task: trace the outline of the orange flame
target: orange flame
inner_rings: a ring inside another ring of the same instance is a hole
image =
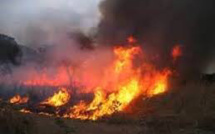
[[[133,36],[129,36],[127,39],[128,43],[132,43],[130,44],[135,43],[138,41],[133,37]]]
[[[96,120],[102,117],[110,115],[117,112],[125,111],[126,109],[132,101],[141,96],[152,97],[159,94],[166,92],[168,88],[168,79],[171,74],[171,70],[166,68],[163,70],[158,70],[149,62],[143,58],[144,56],[142,51],[139,46],[133,46],[136,41],[133,37],[129,37],[128,42],[130,43],[128,47],[116,47],[113,51],[114,57],[113,61],[106,66],[102,71],[102,75],[98,75],[101,77],[94,77],[94,74],[90,71],[86,74],[80,77],[75,75],[75,71],[71,68],[67,69],[65,68],[61,68],[54,79],[49,79],[45,72],[42,77],[38,76],[34,77],[35,79],[24,82],[25,84],[30,85],[53,85],[51,86],[70,85],[71,80],[70,75],[72,74],[73,79],[76,80],[84,86],[84,89],[79,89],[85,93],[89,92],[94,93],[94,99],[89,103],[82,100],[77,104],[72,106],[64,113],[63,117],[80,119],[83,120]],[[46,104],[55,107],[59,107],[64,105],[68,103],[70,99],[70,95],[67,89],[61,88],[57,93],[40,104]],[[173,57],[177,57],[181,55],[181,51],[180,46],[176,46],[173,50],[172,55]],[[88,81],[92,81],[97,83],[90,87]],[[136,63],[136,59],[141,57],[141,62]],[[83,73],[87,72],[84,70],[79,70],[79,72]]]
[[[70,99],[70,95],[67,90],[68,89],[62,88],[58,91],[58,92],[54,94],[54,95],[43,102],[40,104],[44,104],[52,106],[57,107],[64,105],[67,103],[68,103],[69,99]]]
[[[180,45],[175,45],[172,50],[172,56],[174,61],[178,59],[178,57],[182,56],[182,52],[181,47]]]
[[[20,104],[27,103],[29,99],[28,97],[21,97],[20,95],[16,95],[10,99],[10,103],[15,104]]]
[[[91,103],[87,104],[83,101],[76,105],[70,108],[67,114],[64,115],[64,117],[75,118],[84,120],[88,119],[92,120],[96,120],[101,117],[112,114],[116,112],[122,111],[136,98],[141,95],[146,95],[150,97],[164,92],[167,90],[168,81],[168,77],[170,73],[170,70],[165,70],[161,72],[156,71],[153,67],[148,66],[149,68],[140,67],[134,70],[133,63],[134,56],[141,53],[141,48],[132,46],[132,47],[126,48],[121,47],[113,49],[116,56],[116,60],[114,61],[112,66],[107,71],[109,76],[115,76],[116,79],[109,77],[109,79],[113,79],[118,82],[114,86],[115,92],[109,94],[105,92],[108,87],[102,87],[98,86],[95,93],[93,101]],[[146,75],[142,77],[141,73],[145,73]]]
[[[71,84],[71,80],[70,75],[71,75],[73,70],[72,69],[71,67],[66,67],[62,66],[58,68],[58,72],[56,73],[57,75],[53,77],[52,75],[52,77],[47,74],[47,70],[45,68],[42,72],[42,74],[38,74],[38,72],[32,72],[32,79],[27,80],[22,83],[22,84],[26,85],[35,86],[63,86]]]

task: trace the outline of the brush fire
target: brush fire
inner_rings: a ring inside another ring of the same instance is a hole
[[[215,44],[215,15],[214,0],[90,0],[86,1],[72,0],[1,0],[0,6],[0,134],[107,134],[116,134],[120,133],[133,134],[181,134],[196,133],[207,134],[215,132],[215,98]]]
[[[101,69],[101,77],[95,77],[95,72],[83,74],[77,72],[86,72],[74,68],[71,64],[58,67],[58,70],[54,76],[50,78],[45,68],[42,72],[42,74],[36,73],[29,79],[25,81],[21,81],[21,84],[27,86],[38,86],[42,87],[49,86],[59,88],[56,92],[37,104],[40,106],[40,112],[35,112],[44,115],[54,115],[67,118],[71,118],[83,120],[97,120],[103,117],[112,115],[112,114],[120,112],[126,112],[126,108],[136,99],[140,97],[152,97],[166,92],[169,90],[168,85],[169,85],[168,80],[172,73],[171,69],[167,67],[160,70],[146,59],[143,49],[138,45],[136,39],[129,36],[127,46],[118,45],[117,47],[113,47],[112,52],[113,57],[111,61],[108,65]],[[31,101],[31,98],[21,98],[18,94],[10,99],[10,103],[19,104],[24,103],[28,103],[28,99]],[[79,94],[85,95],[92,94],[92,99],[80,99],[73,102],[73,98],[79,96]],[[180,56],[181,53],[178,46],[172,49],[173,58]],[[46,111],[43,107],[47,106],[55,108],[54,114]],[[27,107],[19,111],[25,113],[34,113],[35,110],[32,110]]]
[[[9,102],[13,104],[20,104],[27,103],[29,99],[28,97],[21,97],[20,95],[16,95],[10,99]]]
[[[58,107],[66,104],[66,102],[67,104],[70,98],[70,94],[66,91],[68,90],[63,88],[61,90],[54,94],[54,95],[43,102],[40,104],[46,104],[51,106]]]

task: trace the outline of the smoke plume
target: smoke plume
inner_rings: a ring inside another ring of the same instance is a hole
[[[86,2],[81,2],[78,0],[74,0],[70,1],[66,0],[18,0],[20,1],[14,0],[2,0],[0,6],[0,33],[2,33],[13,37],[17,40],[19,44],[28,45],[32,45],[34,46],[44,44],[56,44],[56,39],[66,38],[68,33],[76,31],[82,31],[87,33],[94,27],[96,27],[99,21],[99,17],[98,4],[100,0],[89,0]]]
[[[179,44],[183,47],[183,56],[176,67],[181,71],[181,74],[188,74],[185,76],[195,76],[193,75],[207,71],[205,70],[214,60],[215,56],[214,51],[215,53],[215,15],[214,0],[141,0],[106,0],[100,4],[100,8],[102,16],[102,19],[99,25],[99,32],[100,41],[107,44],[115,44],[121,42],[131,35],[138,39],[147,53],[152,54],[157,53],[159,54],[157,62],[160,65],[168,63],[169,52],[174,45]]]
[[[215,38],[215,8],[213,8],[214,2],[213,0],[156,0],[105,0],[101,2],[101,0],[92,0],[85,2],[81,2],[78,0],[66,1],[68,0],[39,0],[35,1],[23,0],[18,1],[12,0],[2,0],[0,7],[0,32],[15,37],[19,44],[34,46],[41,45],[61,45],[63,50],[64,44],[74,45],[80,44],[86,47],[90,47],[91,40],[84,37],[84,42],[77,33],[76,35],[82,42],[74,43],[70,35],[76,31],[91,34],[96,38],[97,44],[103,44],[114,45],[126,41],[126,38],[131,35],[135,37],[143,47],[143,49],[147,56],[161,68],[172,62],[170,55],[172,47],[178,43],[182,49],[183,56],[179,59],[178,64],[174,66],[180,73],[186,77],[189,76],[194,76],[206,71],[213,62],[215,58]],[[74,51],[66,53],[75,57],[79,51],[75,52]],[[76,46],[75,46],[70,48],[72,50],[76,50]],[[100,13],[98,9],[98,4],[100,7]]]

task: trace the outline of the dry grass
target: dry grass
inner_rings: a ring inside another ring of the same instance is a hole
[[[96,122],[88,121],[83,121],[66,119],[51,117],[47,117],[35,115],[27,115],[18,113],[13,107],[7,104],[3,103],[0,104],[0,134],[102,134],[116,134],[120,133],[131,134],[211,134],[215,133],[215,85],[211,85],[197,84],[193,83],[188,85],[178,86],[171,89],[171,91],[165,94],[148,99],[140,99],[134,102],[128,110],[133,111],[129,113],[118,113],[110,117],[103,118],[102,120]]]
[[[193,84],[195,83],[184,86],[179,86],[174,88],[169,92],[165,94],[143,101],[143,103],[138,102],[139,106],[142,111],[139,115],[142,116],[140,122],[145,128],[142,133],[159,134],[191,133],[192,134],[201,133],[205,134],[210,133],[215,133],[215,93],[215,85]]]
[[[9,105],[5,103],[0,103],[0,108],[1,106],[0,113],[0,134],[28,134],[32,133],[33,134],[34,128],[34,123],[33,119],[29,116],[26,116],[17,112]]]

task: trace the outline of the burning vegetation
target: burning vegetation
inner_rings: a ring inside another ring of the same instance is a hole
[[[16,95],[10,99],[9,102],[13,104],[20,104],[27,103],[29,99],[28,97],[21,97],[20,95]]]
[[[54,95],[43,102],[40,104],[44,104],[56,107],[62,106],[66,104],[66,102],[67,104],[70,98],[70,95],[67,90],[68,89],[62,88],[58,91],[58,92],[54,94]]]
[[[12,5],[7,5],[6,1],[0,4],[2,12],[0,23],[2,32],[13,35],[15,39],[0,33],[0,134],[39,134],[56,133],[60,134],[81,133],[107,133],[148,134],[211,133],[215,133],[215,112],[214,108],[215,102],[215,92],[214,88],[215,76],[212,65],[214,61],[215,42],[214,37],[215,33],[214,16],[215,10],[213,6],[214,0],[197,0],[193,1],[185,0],[96,0],[76,5],[76,0],[68,2],[58,0],[39,2],[36,7],[43,7],[42,3],[52,6],[47,9],[41,10],[37,13],[18,6],[36,4],[25,0],[14,3],[10,0]],[[89,9],[94,1],[97,1],[98,10],[95,16],[89,12],[81,14]],[[61,10],[58,5],[65,9]],[[77,10],[72,9],[77,6]]]
[[[16,133],[25,134],[37,133],[42,134],[39,130],[50,133],[68,134],[73,133],[94,133],[115,133],[111,130],[117,128],[116,133],[149,133],[157,134],[188,133],[192,132],[205,133],[201,130],[215,132],[215,109],[214,88],[215,74],[209,74],[215,71],[212,66],[214,59],[215,42],[214,37],[215,33],[214,16],[215,9],[213,6],[214,0],[205,1],[201,0],[191,1],[167,0],[94,0],[99,8],[95,16],[89,12],[81,14],[85,11],[80,8],[90,8],[90,2],[85,6],[75,4],[75,0],[71,3],[65,1],[60,4],[56,1],[48,2],[39,2],[36,7],[45,7],[39,4],[46,3],[52,7],[43,10],[37,9],[39,13],[33,12],[18,5],[32,5],[27,0],[16,2],[10,6],[3,2],[2,8],[1,32],[13,35],[15,38],[0,34],[0,133],[12,134]],[[110,123],[111,128],[106,128],[102,125]],[[63,7],[66,11],[59,9],[58,5]],[[100,120],[91,124],[87,120],[94,121]],[[119,127],[118,123],[126,123]],[[87,124],[84,130],[83,123]],[[10,13],[9,17],[3,15]],[[42,116],[48,116],[44,120]],[[63,118],[68,118],[74,120],[67,120]],[[94,129],[95,125],[99,130]],[[74,7],[78,8],[76,12]],[[34,123],[31,119],[35,119]]]
[[[33,77],[21,82],[22,85],[27,86],[38,86],[43,87],[47,86],[59,88],[54,94],[43,101],[39,103],[39,112],[35,112],[44,115],[54,115],[68,118],[72,118],[84,120],[96,120],[105,116],[109,116],[115,113],[122,112],[126,112],[126,110],[134,100],[140,97],[152,97],[156,95],[164,93],[169,90],[168,85],[169,85],[168,80],[172,73],[171,69],[167,67],[162,69],[157,69],[156,66],[149,62],[146,58],[143,50],[137,43],[136,39],[133,36],[129,37],[127,46],[123,46],[121,45],[113,48],[111,53],[113,55],[110,62],[104,67],[98,69],[100,70],[86,72],[82,67],[78,68],[69,64],[60,65],[54,76],[50,77],[47,70],[45,68],[40,75],[40,73],[33,72]],[[9,101],[12,103],[27,103],[29,98],[22,98],[17,95]],[[83,98],[75,99],[81,94],[85,96],[92,94],[93,99],[81,99]],[[30,109],[27,107],[19,111],[26,113],[34,113],[35,110]],[[45,109],[46,106],[53,107],[55,110],[51,113]],[[97,76],[98,72],[102,73]],[[172,50],[176,52],[180,50]]]
[[[95,120],[103,116],[108,115],[125,110],[126,107],[136,98],[142,95],[150,97],[160,93],[164,93],[167,89],[168,83],[167,84],[169,73],[170,75],[170,70],[157,71],[154,67],[145,63],[139,66],[138,68],[134,69],[133,62],[135,56],[141,53],[141,49],[139,47],[131,46],[127,48],[119,47],[114,49],[114,53],[116,57],[116,59],[107,71],[107,74],[114,77],[109,77],[110,79],[114,79],[118,82],[111,85],[114,91],[110,93],[105,92],[110,85],[105,85],[105,87],[101,86],[98,86],[96,92],[95,92],[93,101],[87,105],[85,102],[81,102],[77,105],[73,106],[70,110],[68,114],[65,115],[65,117]]]

